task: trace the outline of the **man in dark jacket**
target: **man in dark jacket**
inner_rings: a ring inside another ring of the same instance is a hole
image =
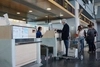
[[[62,22],[61,22],[63,25],[63,29],[61,30],[57,30],[57,32],[61,32],[62,34],[62,36],[61,37],[64,42],[66,50],[66,55],[65,55],[66,57],[68,53],[68,49],[69,39],[69,26],[66,22],[68,21],[66,19],[62,19]]]
[[[89,53],[95,52],[96,47],[95,49],[95,47],[94,40],[97,32],[96,31],[93,27],[92,29],[92,25],[88,25],[89,28],[87,32],[87,39],[89,47]]]

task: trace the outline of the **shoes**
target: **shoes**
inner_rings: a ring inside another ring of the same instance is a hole
[[[92,51],[92,53],[95,53],[95,51]]]
[[[61,56],[67,57],[66,53],[65,55],[63,55]]]
[[[92,51],[88,51],[88,53],[92,53]]]
[[[88,51],[88,53],[95,53],[95,51]]]

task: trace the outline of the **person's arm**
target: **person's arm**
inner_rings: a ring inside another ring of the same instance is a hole
[[[79,35],[79,31],[77,31],[75,35],[76,39]]]
[[[87,37],[91,35],[91,33],[89,29],[87,32]]]
[[[86,39],[86,31],[84,29],[84,36]]]
[[[97,32],[94,28],[94,35],[97,36]]]
[[[43,37],[42,33],[40,31],[40,37]]]
[[[62,30],[55,30],[59,33],[62,33]]]

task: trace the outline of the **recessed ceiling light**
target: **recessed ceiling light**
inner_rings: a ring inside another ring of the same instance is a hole
[[[25,18],[21,19],[24,20],[25,20]]]
[[[48,11],[52,9],[51,8],[47,8]]]
[[[34,11],[30,10],[29,10],[30,13]]]
[[[17,14],[20,14],[20,12],[17,12]]]
[[[37,19],[37,17],[34,18]]]
[[[62,14],[60,14],[60,16],[65,16]]]
[[[47,17],[49,16],[44,16]]]

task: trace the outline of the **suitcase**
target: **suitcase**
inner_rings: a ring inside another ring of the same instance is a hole
[[[78,49],[76,48],[68,48],[68,56],[71,57],[78,58]]]

